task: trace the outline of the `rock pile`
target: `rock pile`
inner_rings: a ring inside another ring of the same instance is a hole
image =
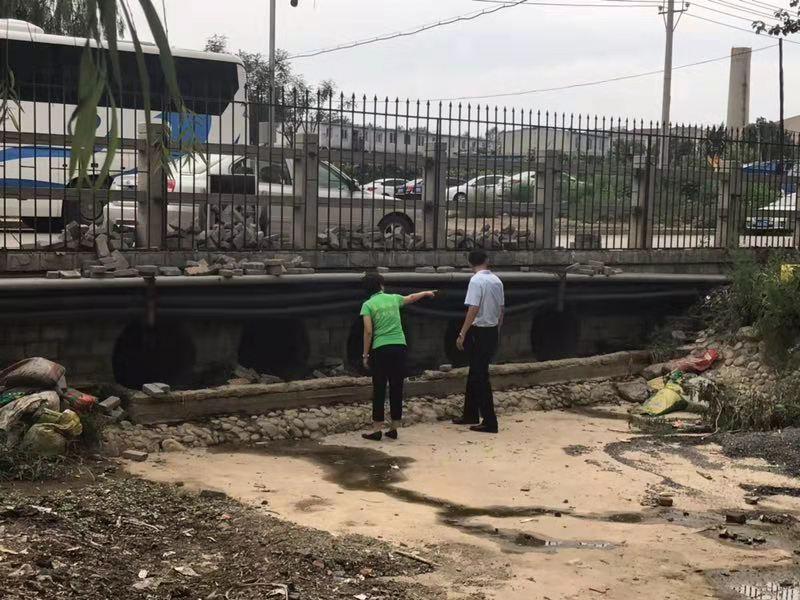
[[[351,229],[344,227],[332,227],[319,234],[317,240],[319,248],[323,250],[403,250],[424,249],[424,243],[422,237],[416,234],[406,233],[402,227],[398,226],[383,229],[377,228],[368,230],[361,226]]]
[[[117,455],[128,448],[148,452],[181,450],[186,447],[203,447],[224,444],[250,445],[264,442],[288,439],[317,439],[330,434],[356,431],[366,426],[371,420],[371,408],[366,404],[342,404],[309,408],[275,410],[266,414],[247,417],[229,416],[214,418],[206,422],[148,426],[134,425],[127,421],[120,422],[119,427],[107,428],[104,434],[106,452]],[[618,399],[615,386],[610,381],[546,385],[526,389],[495,392],[496,409],[500,415],[523,411],[549,410]],[[404,423],[409,424],[446,420],[459,415],[463,405],[463,395],[459,394],[442,398],[424,397],[409,399],[405,405]]]
[[[447,236],[448,247],[460,250],[469,250],[474,248],[514,250],[528,247],[533,241],[533,236],[529,230],[518,230],[512,225],[500,230],[494,230],[490,224],[486,222],[480,231],[470,232],[460,228]]]
[[[83,271],[48,271],[46,275],[48,279],[89,277],[96,278],[175,276],[222,276],[227,278],[245,275],[268,275],[279,276],[287,274],[311,274],[315,272],[310,262],[305,261],[299,256],[287,256],[261,260],[254,260],[247,258],[238,259],[224,254],[212,255],[210,259],[188,260],[183,270],[173,266],[141,265],[132,268],[122,253],[115,249],[97,260],[85,261]],[[102,253],[98,249],[98,257]],[[101,242],[100,247],[105,247]]]

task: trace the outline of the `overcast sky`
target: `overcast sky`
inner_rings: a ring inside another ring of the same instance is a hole
[[[663,69],[665,26],[655,6],[615,8],[534,6],[521,5],[470,21],[442,27],[413,36],[293,61],[293,65],[311,84],[330,77],[344,93],[422,99],[491,94],[561,86]],[[288,0],[278,0],[277,45],[292,53],[333,46],[487,8],[493,5],[469,0],[299,0],[300,6],[292,9]],[[216,33],[228,36],[230,50],[268,51],[268,0],[165,0],[171,45],[201,50],[207,37]],[[512,107],[651,119],[660,118],[662,76],[658,75],[588,87],[472,102]],[[673,75],[672,121],[710,124],[723,122],[726,114],[729,60],[676,70]],[[729,55],[732,46],[749,46],[754,50],[776,44],[774,39],[729,29],[686,16],[680,21],[675,34],[674,62],[675,66]],[[759,116],[778,117],[778,47],[755,52],[752,57],[751,121]],[[786,117],[800,114],[800,44],[785,43]],[[691,6],[689,14],[722,21],[748,29],[749,22]],[[730,0],[743,7],[756,7],[746,0]],[[601,4],[604,0],[560,0]],[[787,0],[772,0],[769,4],[788,5]]]

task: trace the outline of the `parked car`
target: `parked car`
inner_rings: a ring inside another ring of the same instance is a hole
[[[378,179],[366,184],[363,184],[362,189],[368,193],[374,193],[377,195],[384,194],[394,196],[399,192],[404,190],[407,183],[405,179],[389,178],[384,178],[382,179]]]
[[[421,177],[407,182],[402,193],[398,192],[398,197],[411,198],[421,198],[422,196],[424,185],[424,181]],[[446,177],[446,188],[460,185],[464,182],[458,178],[454,177]]]
[[[205,161],[195,160],[188,163],[191,167],[176,165],[167,182],[167,191],[187,195],[173,201],[168,198],[168,223],[174,227],[183,229],[193,226],[203,229],[208,226],[209,214],[201,209],[206,200],[213,206],[216,193],[258,193],[258,221],[263,231],[286,231],[286,223],[294,218],[293,201],[293,160],[273,161],[231,156],[211,156]],[[391,195],[368,192],[355,180],[331,163],[320,161],[318,175],[318,226],[320,230],[335,226],[348,228],[360,226],[399,229],[406,233],[412,233],[422,221],[421,210],[405,206]],[[137,206],[134,200],[111,201],[107,208],[107,219],[113,224],[135,224]],[[110,189],[123,190],[137,190],[138,178],[136,172],[115,177]],[[252,184],[243,185],[249,177],[254,177]]]
[[[487,174],[471,179],[465,183],[450,187],[448,187],[446,195],[449,201],[458,202],[462,202],[468,199],[476,197],[479,194],[484,197],[488,196],[493,198],[502,191],[504,185],[511,182],[511,177],[504,175]]]
[[[745,222],[745,230],[752,232],[772,233],[775,232],[787,232],[793,230],[795,219],[795,213],[797,209],[797,192],[789,194],[786,194],[778,200],[763,208],[757,209],[755,214],[747,218]]]

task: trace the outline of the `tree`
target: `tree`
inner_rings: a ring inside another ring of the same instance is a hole
[[[790,0],[789,4],[790,10],[781,8],[773,14],[778,23],[772,24],[768,24],[763,21],[754,21],[751,26],[759,33],[766,32],[771,35],[776,36],[786,36],[800,32],[800,0]]]
[[[748,125],[742,130],[742,139],[756,160],[764,162],[779,159],[782,153],[784,158],[792,158],[794,146],[791,132],[784,131],[782,142],[780,124],[776,122],[770,121],[763,117],[759,117],[756,122]]]
[[[93,32],[88,0],[0,0],[0,18],[10,18],[26,21],[43,28],[46,33],[78,37],[91,37]],[[116,33],[121,36],[125,33],[125,21],[120,17],[117,18]]]
[[[310,132],[317,131],[320,124],[348,123],[349,119],[340,111],[334,111],[331,106],[335,96],[335,84],[329,80],[324,80],[316,86],[309,85],[302,76],[294,72],[285,50],[277,49],[275,59],[275,120],[289,145],[293,145],[296,134],[303,129]],[[246,78],[246,94],[251,107],[251,132],[253,139],[257,139],[258,123],[267,121],[269,117],[271,71],[268,58],[262,54],[239,50],[236,54],[243,62]],[[205,50],[211,52],[228,52],[228,41],[226,35],[214,34],[206,41]],[[340,109],[344,109],[352,105],[341,96],[340,101]]]

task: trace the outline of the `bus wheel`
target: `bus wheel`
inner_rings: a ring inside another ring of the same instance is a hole
[[[403,236],[408,235],[413,233],[413,225],[409,218],[403,215],[393,214],[385,217],[379,222],[379,226],[384,233],[391,233],[399,231]]]

